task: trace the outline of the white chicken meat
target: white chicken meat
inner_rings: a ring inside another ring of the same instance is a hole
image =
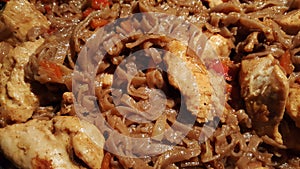
[[[41,168],[66,169],[78,169],[83,167],[81,163],[76,162],[75,157],[79,158],[83,162],[89,167],[95,169],[100,169],[102,164],[103,154],[104,138],[96,126],[93,125],[74,116],[57,116],[50,120],[36,120],[38,119],[31,120],[25,123],[11,125],[0,129],[0,149],[6,157],[10,160],[17,166],[24,169]]]

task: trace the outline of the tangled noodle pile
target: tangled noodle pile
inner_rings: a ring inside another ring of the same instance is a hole
[[[51,0],[12,0],[7,2],[1,0],[0,45],[1,74],[0,127],[0,168],[36,168],[57,168],[52,163],[54,159],[48,160],[37,154],[32,162],[27,163],[12,155],[7,139],[14,135],[11,129],[27,131],[29,126],[48,126],[47,131],[59,140],[67,145],[66,157],[73,168],[169,168],[296,168],[300,168],[300,138],[296,138],[300,130],[300,49],[300,2],[296,0],[169,0],[120,0]],[[93,122],[100,130],[104,138],[95,138],[88,134],[81,137],[77,124],[86,128],[93,127],[80,121],[75,116]],[[189,27],[172,19],[160,20],[147,15],[129,20],[127,18],[140,12],[150,12],[161,13],[178,18],[193,25]],[[89,146],[89,141],[80,142],[82,138],[89,140],[102,140],[105,148],[100,154],[85,154],[80,150]],[[142,34],[142,28],[146,30],[166,30],[171,35],[180,35],[191,38],[178,40],[158,34]],[[26,12],[34,13],[36,18],[22,23],[22,16],[12,14],[20,4],[29,9],[22,9],[26,18]],[[182,62],[186,63],[195,79],[181,80],[188,76],[185,70],[177,71],[171,67],[177,66],[176,56]],[[89,54],[81,51],[87,48],[95,49],[101,41],[104,53],[98,53],[90,60],[86,59]],[[197,58],[197,46],[202,46],[201,55],[205,57],[215,56],[218,60],[212,60],[204,64]],[[197,91],[200,99],[190,97],[189,84],[193,83],[201,85]],[[223,91],[214,84],[221,84],[223,80],[225,103],[217,99],[215,91]],[[88,71],[95,72],[92,94],[90,85],[84,85],[91,76]],[[154,138],[151,144],[128,139],[129,138]],[[87,67],[97,61],[103,55],[102,61],[94,67]],[[135,63],[143,63],[149,67],[143,70]],[[80,100],[81,108],[76,110],[75,99]],[[200,33],[188,34],[191,29],[199,29]],[[103,120],[99,119],[95,105],[100,110]],[[122,138],[110,129],[129,137]],[[117,27],[108,27],[118,19]],[[180,111],[188,112],[182,117],[178,117]],[[86,67],[87,72],[74,72],[75,68],[83,71]],[[186,43],[194,47],[194,51],[187,48]],[[74,79],[82,85],[74,87]],[[96,43],[88,43],[89,37],[94,41]],[[143,57],[137,53],[143,49]],[[209,76],[222,77],[214,80]],[[190,126],[189,119],[195,119]],[[121,37],[122,33],[131,36]],[[140,124],[133,120],[139,118]],[[174,132],[163,132],[168,129]],[[38,127],[35,130],[44,130]]]

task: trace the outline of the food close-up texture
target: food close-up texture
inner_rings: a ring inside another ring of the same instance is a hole
[[[0,0],[0,169],[74,169],[78,168],[105,169],[199,169],[265,169],[274,168],[287,169],[300,168],[300,0],[294,0],[44,0]]]

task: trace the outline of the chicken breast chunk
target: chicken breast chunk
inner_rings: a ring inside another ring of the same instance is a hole
[[[283,117],[284,112],[289,90],[288,80],[284,73],[281,69],[277,62],[271,54],[265,57],[246,59],[242,61],[241,66],[240,76],[241,94],[244,99],[246,106],[246,110],[252,121],[254,129],[255,129],[258,135],[263,136],[265,135],[276,141],[277,143],[281,144],[283,143],[281,135],[279,132],[278,127]]]
[[[207,0],[208,3],[210,8],[212,8],[219,5],[223,3],[223,0]]]
[[[287,13],[287,14],[282,15],[282,16],[277,18],[276,21],[282,28],[284,30],[288,33],[293,34],[297,34],[300,30],[300,19],[299,21],[300,15],[300,9],[298,9]]]
[[[300,128],[300,99],[299,95],[300,91],[300,84],[299,84],[296,83],[291,86],[290,85],[289,95],[286,107],[286,111],[289,116],[294,120],[297,127]]]
[[[11,0],[9,1],[8,1],[2,13],[2,17],[4,22],[6,26],[14,35],[16,37],[21,41],[26,41],[28,31],[35,27],[40,27],[44,28],[49,29],[50,23],[48,22],[46,17],[39,11],[35,8],[33,4],[32,4],[26,0]]]
[[[204,122],[212,118],[210,112],[212,104],[212,100],[211,98],[213,90],[209,78],[208,73],[205,66],[201,62],[199,58],[195,58],[187,56],[186,52],[188,47],[178,41],[175,40],[168,43],[167,48],[172,54],[164,57],[168,70],[169,75],[168,77],[170,84],[179,89],[184,97],[185,102],[188,110],[193,114],[197,116],[197,121]]]
[[[104,138],[98,129],[93,125],[74,116],[58,116],[48,121],[35,119],[22,124],[14,124],[0,129],[0,148],[4,155],[20,168],[28,169],[35,168],[72,169],[78,169],[82,167],[83,163],[76,162],[75,157],[79,158],[84,163],[91,168],[96,169],[101,168],[103,154]]]
[[[231,52],[231,49],[234,48],[234,45],[231,39],[226,38],[221,35],[217,34],[216,35],[212,35],[208,40],[209,45],[206,45],[204,51],[203,55],[207,55],[208,54],[214,56],[217,54],[217,56],[221,59],[229,59],[229,56]],[[216,52],[216,54],[215,54],[211,52]]]
[[[34,42],[25,42],[22,44],[9,51],[9,53],[5,56],[2,59],[0,70],[0,117],[6,121],[23,122],[30,118],[33,112],[38,106],[38,100],[36,96],[32,93],[30,88],[30,84],[25,81],[24,76],[25,78],[24,66],[28,63],[30,55],[32,55],[36,50],[44,41],[44,39],[40,39]]]

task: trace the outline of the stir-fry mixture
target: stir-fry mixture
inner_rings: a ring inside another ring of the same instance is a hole
[[[95,169],[142,168],[164,168],[168,169],[185,168],[300,168],[300,162],[300,12],[300,1],[294,0],[123,0],[0,0],[0,168],[91,168]],[[203,63],[184,41],[159,34],[142,34],[141,29],[159,29],[168,30],[171,35],[182,35],[190,29],[169,19],[160,22],[155,18],[143,16],[129,21],[128,17],[141,12],[155,12],[175,16],[191,23],[200,33],[192,35],[193,39],[189,44],[200,45],[201,56],[218,58],[207,63]],[[74,87],[74,80],[83,84],[89,75],[83,72],[75,73],[75,69],[91,64],[80,56],[97,57],[81,51],[101,42],[106,52],[99,64],[91,71],[95,72],[93,93],[95,97],[89,96],[90,87],[83,85]],[[132,139],[122,139],[120,135],[130,138],[145,138],[151,140],[151,144],[136,142]],[[216,90],[225,96],[224,104],[217,96]],[[149,67],[143,70],[135,63],[143,63]],[[105,26],[118,20],[118,27]],[[78,98],[83,109],[76,109],[76,102]],[[89,43],[88,39],[96,35],[95,43]],[[141,50],[145,52],[142,58],[136,54]],[[127,91],[114,90],[116,85]],[[223,81],[224,90],[217,88]],[[221,77],[212,82],[211,77]],[[133,35],[120,38],[122,34]],[[181,118],[180,111],[186,112]],[[190,126],[190,119],[195,119]],[[95,107],[101,110],[96,113]]]

